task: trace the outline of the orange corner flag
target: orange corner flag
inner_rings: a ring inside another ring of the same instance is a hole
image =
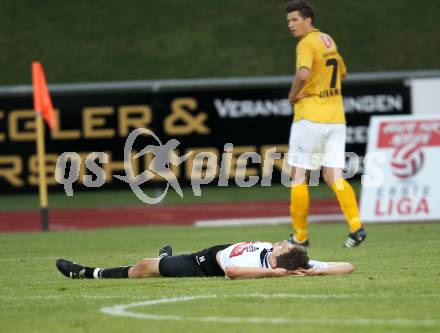
[[[52,130],[56,125],[56,120],[54,110],[50,96],[48,90],[44,73],[41,63],[34,61],[32,64],[32,75],[33,87],[34,107],[35,111],[41,113],[43,117],[46,121]]]

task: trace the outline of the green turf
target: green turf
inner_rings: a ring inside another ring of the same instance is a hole
[[[209,1],[191,0],[149,1],[135,0],[125,3],[115,0],[94,0],[64,1],[61,6],[58,0],[32,1],[1,0],[0,5],[1,19],[0,56],[0,84],[30,84],[30,62],[37,59],[43,62],[48,81],[52,83],[180,78],[272,75],[293,75],[295,41],[287,30],[284,6],[287,0],[257,1],[213,0]],[[435,0],[420,0],[416,2],[405,0],[365,0],[361,1],[349,0],[310,0],[316,11],[316,25],[333,36],[346,60],[349,72],[363,71],[425,69],[438,69],[438,39],[440,2]]]
[[[266,227],[212,228],[172,227],[103,229],[94,231],[79,231],[44,233],[0,234],[0,259],[1,269],[0,320],[2,332],[208,332],[267,332],[271,330],[293,332],[438,332],[440,328],[440,265],[438,259],[440,255],[440,224],[370,225],[368,239],[362,247],[351,250],[340,248],[346,234],[346,225],[311,225],[312,246],[310,256],[315,259],[349,261],[356,267],[352,275],[331,277],[296,277],[273,279],[231,281],[221,278],[166,279],[156,278],[141,280],[70,280],[60,275],[55,269],[54,262],[60,255],[86,264],[118,266],[132,263],[145,256],[153,256],[164,242],[172,243],[176,253],[199,249],[217,243],[257,239],[276,241],[290,233],[287,226]],[[100,313],[101,308],[120,304],[194,295],[218,295],[214,298],[133,308],[133,313],[184,316],[184,321],[151,321],[132,318],[114,317]],[[206,316],[252,318],[260,318],[263,322],[253,323],[196,322],[188,318]],[[267,324],[263,321],[268,318],[298,320],[297,324]],[[261,298],[251,295],[255,293],[268,295],[284,294],[274,298]]]
[[[163,202],[165,204],[178,204],[199,203],[232,202],[262,200],[289,200],[290,193],[290,189],[280,185],[276,185],[269,187],[264,187],[256,186],[249,188],[207,186],[202,188],[200,197],[195,197],[190,187],[183,188],[183,199],[175,191],[171,189]],[[101,208],[144,205],[130,190],[109,190],[107,191],[87,191],[75,193],[73,197],[67,197],[64,192],[58,193],[50,193],[49,198],[49,207],[53,209],[68,208]],[[38,209],[38,194],[5,195],[0,196],[0,211],[13,210],[33,210]],[[325,198],[330,198],[334,196],[330,188],[323,184],[317,187],[310,187],[310,195],[312,199]],[[360,182],[353,181],[352,183],[356,193],[359,194],[360,188]],[[153,191],[144,191],[151,196],[156,196]]]

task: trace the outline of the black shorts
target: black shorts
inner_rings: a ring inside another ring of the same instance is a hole
[[[218,276],[224,276],[224,272],[218,264],[216,260],[216,254],[220,251],[230,246],[232,244],[222,244],[207,248],[195,253],[177,255],[175,256],[166,256],[161,259],[159,263],[159,271],[161,276],[166,277],[195,277]]]

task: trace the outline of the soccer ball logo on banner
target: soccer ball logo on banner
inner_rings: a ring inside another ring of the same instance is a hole
[[[425,156],[423,150],[423,144],[419,142],[410,142],[410,143],[398,146],[392,155],[391,168],[392,173],[397,177],[401,179],[406,179],[415,176],[422,168],[425,160]]]
[[[368,176],[362,179],[361,206],[361,220],[372,222],[440,220],[440,206],[437,201],[440,196],[440,178],[436,177],[440,164],[440,115],[409,116],[384,116],[372,117],[370,129],[367,154],[375,154],[381,158],[381,164],[367,163],[364,174]],[[374,183],[368,183],[375,175],[379,181]],[[378,170],[382,172],[380,176]]]

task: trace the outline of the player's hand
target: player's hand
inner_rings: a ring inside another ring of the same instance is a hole
[[[300,268],[296,270],[297,274],[297,275],[308,276],[314,276],[319,275],[319,273],[316,269],[312,268],[308,269]]]
[[[277,276],[288,276],[292,275],[299,276],[304,276],[307,275],[302,272],[297,270],[289,270],[282,268],[277,268],[274,270],[277,270]]]
[[[289,98],[288,96],[289,101],[292,106],[302,98],[301,94],[300,96],[299,94],[294,96],[295,95],[289,94]]]
[[[312,97],[315,95],[307,93],[305,94],[298,94],[294,96],[290,94],[289,95],[289,101],[292,106],[300,100],[306,98]]]
[[[286,276],[290,273],[289,272],[287,269],[283,268],[274,268],[273,271],[274,272],[276,276],[281,277]]]
[[[295,96],[294,96],[292,101],[293,103],[294,104],[298,102],[298,101],[304,97],[305,96],[303,96],[299,94]]]
[[[305,273],[303,269],[298,269],[294,270],[289,270],[288,273],[289,276],[293,275],[294,276],[305,276],[309,275]]]
[[[297,270],[293,270],[289,271],[289,275],[300,276],[305,276],[306,274],[299,269],[295,269]]]

